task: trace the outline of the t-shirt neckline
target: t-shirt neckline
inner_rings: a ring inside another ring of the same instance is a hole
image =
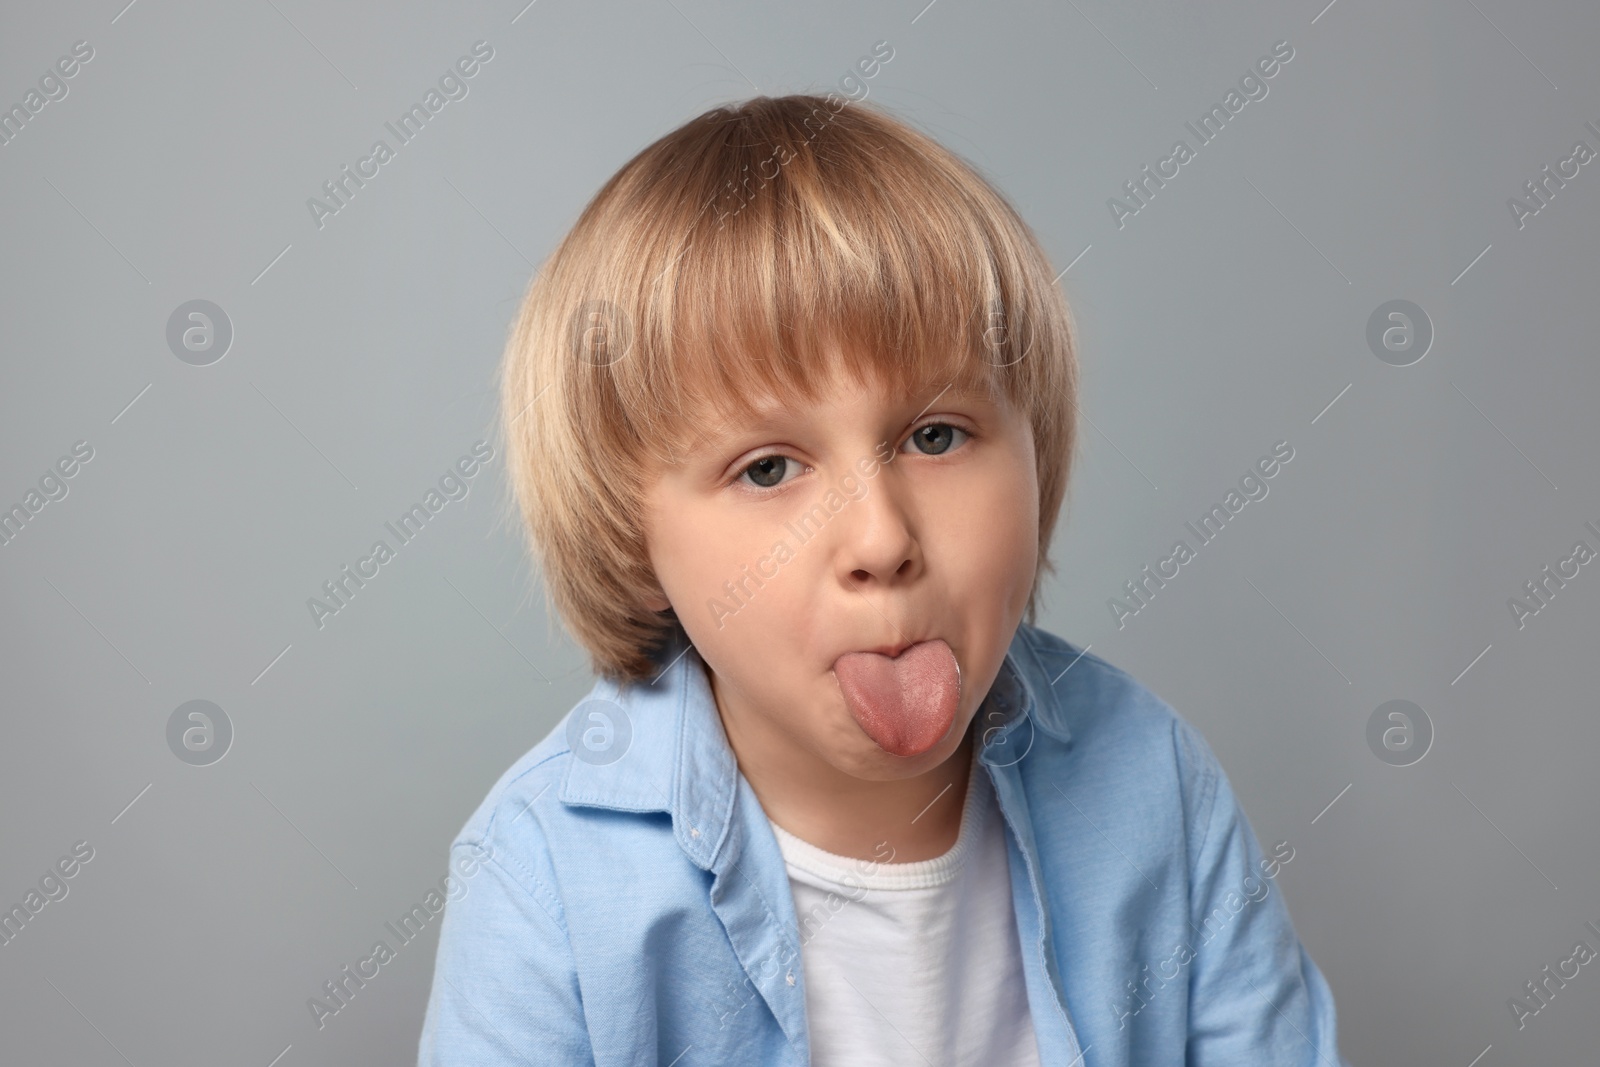
[[[829,852],[798,837],[769,820],[790,873],[808,877],[808,881],[827,883],[820,888],[835,888],[901,891],[939,887],[953,881],[977,846],[977,842],[989,818],[993,802],[992,787],[986,773],[977,760],[975,747],[958,836],[953,846],[943,854],[924,860],[901,863],[852,858]]]

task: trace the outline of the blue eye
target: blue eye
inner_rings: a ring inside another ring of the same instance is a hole
[[[929,455],[939,455],[949,450],[959,443],[953,436],[960,433],[963,439],[969,436],[965,430],[948,423],[932,422],[924,425],[912,432],[907,441],[917,442],[919,451]]]
[[[774,454],[762,457],[749,465],[741,472],[740,478],[750,477],[752,484],[759,488],[773,488],[785,481],[784,476],[790,466],[798,466],[786,457]]]

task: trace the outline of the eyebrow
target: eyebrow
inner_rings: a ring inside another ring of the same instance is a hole
[[[770,428],[780,421],[783,409],[774,406],[757,409],[752,421],[741,423],[722,423],[712,426],[691,424],[689,438],[681,444],[687,460],[692,462],[696,460],[695,452],[715,453],[731,447],[734,440],[743,435],[761,432]],[[699,460],[708,462],[716,457],[700,455]]]
[[[684,450],[691,453],[697,448],[713,450],[729,447],[733,439],[744,434],[764,431],[785,420],[788,409],[778,404],[765,404],[757,407],[750,422],[732,425],[720,425],[714,429],[694,427]],[[992,403],[987,390],[979,383],[968,383],[954,380],[947,384],[911,418],[920,418],[944,397],[949,396],[986,403]]]

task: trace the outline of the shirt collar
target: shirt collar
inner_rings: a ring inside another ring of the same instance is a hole
[[[663,652],[667,666],[651,682],[617,684],[602,677],[564,721],[571,757],[559,796],[564,803],[624,811],[670,813],[679,845],[701,867],[710,871],[728,835],[739,782],[738,764],[725,735],[703,660],[681,631]],[[1036,744],[1036,730],[1061,741],[1070,741],[1065,702],[1055,691],[1030,641],[1033,628],[1022,624],[1015,633],[992,688],[974,716],[979,759],[996,769],[1016,766]]]

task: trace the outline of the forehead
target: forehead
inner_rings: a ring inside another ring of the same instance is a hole
[[[798,390],[772,390],[734,399],[723,397],[707,401],[680,419],[675,440],[677,452],[693,454],[696,449],[714,450],[751,431],[795,427],[813,418],[829,407],[865,398],[870,406],[893,417],[914,419],[945,404],[966,403],[1009,409],[1009,398],[989,382],[976,376],[912,383],[868,379],[834,370],[813,396]]]

